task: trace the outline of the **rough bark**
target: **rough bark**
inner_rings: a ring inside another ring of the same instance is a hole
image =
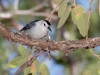
[[[5,39],[11,42],[19,43],[24,45],[32,47],[32,46],[36,46],[42,48],[40,49],[44,49],[48,47],[49,50],[52,51],[57,50],[61,50],[65,51],[67,55],[80,48],[89,49],[89,48],[93,48],[100,45],[100,37],[94,38],[88,38],[87,42],[88,41],[87,43],[86,40],[87,39],[78,40],[66,41],[62,41],[58,42],[53,40],[47,40],[49,41],[45,40],[38,40],[33,38],[29,38],[28,36],[17,33],[15,33],[8,28],[4,25],[1,23],[0,24],[0,33],[3,37]],[[46,52],[43,50],[44,51],[41,50],[37,55],[36,53],[36,57],[33,57],[32,56],[32,60],[29,61],[22,65],[15,74],[16,75],[25,69],[26,67],[31,66],[32,62],[36,59],[37,56],[41,55],[39,54]]]
[[[84,49],[93,48],[100,45],[100,37],[94,38],[89,38],[87,43],[86,40],[87,39],[78,40],[66,41],[62,41],[58,42],[53,40],[47,40],[49,41],[43,40],[39,40],[32,38],[27,37],[29,36],[21,35],[22,34],[12,32],[12,31],[1,23],[0,24],[0,33],[3,37],[5,39],[11,42],[19,43],[25,45],[33,47],[31,46],[37,46],[41,48],[42,49],[46,49],[44,48],[48,47],[48,49],[52,51],[55,50],[62,50],[68,52],[70,52],[72,50],[76,50],[80,48],[86,48]]]

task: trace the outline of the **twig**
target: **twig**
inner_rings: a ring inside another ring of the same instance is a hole
[[[90,6],[88,12],[88,22],[87,29],[86,42],[89,43],[88,38],[88,31],[90,24],[90,13],[92,9],[92,6],[93,0],[90,1]],[[95,54],[91,48],[89,47],[90,48],[90,52],[95,56],[100,59],[100,55]]]
[[[90,1],[90,6],[88,10],[88,17],[87,26],[87,30],[86,34],[87,32],[86,37],[86,41],[89,42],[87,41],[88,37],[88,31],[90,24],[90,13],[91,13],[93,0]]]
[[[74,4],[75,4],[75,0],[74,0]]]
[[[16,72],[15,75],[17,75],[21,72],[26,68],[32,65],[33,61],[41,54],[46,51],[41,51],[43,50],[39,51],[36,55],[32,57],[30,61],[27,62],[21,66],[20,67]]]
[[[15,15],[26,15],[37,16],[41,16],[48,17],[50,15],[48,13],[42,12],[32,12],[25,10],[27,11],[23,11],[11,12],[0,12],[0,18],[11,18]],[[52,19],[57,19],[57,17],[58,16],[54,15],[53,14]]]
[[[1,15],[0,13],[0,17],[4,17],[9,18],[9,20],[16,29],[19,30],[22,28],[22,25],[13,19],[11,15],[6,13],[6,14],[5,16],[3,12]],[[1,0],[0,1],[0,5],[2,9],[2,10],[7,12],[8,10],[2,5]],[[16,1],[18,0],[14,0]]]
[[[94,53],[92,49],[90,49],[90,52],[96,57],[100,59],[100,55]]]
[[[46,19],[46,20],[50,21],[52,16],[53,15],[55,11],[62,2],[64,0],[60,0],[62,1],[52,10],[50,14]]]
[[[15,12],[18,11],[18,4],[19,0],[14,0],[14,10]]]
[[[37,16],[41,16],[48,17],[50,15],[48,13],[44,12],[34,12],[42,8],[47,4],[45,3],[49,0],[45,0],[42,4],[38,5],[35,7],[28,10],[18,10],[18,1],[20,0],[15,0],[14,5],[14,10],[16,11],[12,12],[0,12],[0,18],[11,18],[16,15],[26,15]],[[53,14],[52,19],[57,19],[57,17],[58,16],[54,15]]]

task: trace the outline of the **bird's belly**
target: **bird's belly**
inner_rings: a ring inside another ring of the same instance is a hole
[[[29,35],[33,38],[39,39],[43,38],[46,34],[44,34],[44,35],[36,32],[35,34],[34,32]]]
[[[38,30],[39,31],[34,31],[34,32],[30,30],[29,30],[24,34],[31,36],[33,38],[40,39],[44,37],[47,33],[48,32],[42,32]]]

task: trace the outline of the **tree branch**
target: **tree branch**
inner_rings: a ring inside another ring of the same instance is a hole
[[[88,49],[89,48],[93,48],[100,45],[100,37],[94,38],[88,38],[88,40],[87,38],[88,42],[87,44],[86,39],[79,40],[67,41],[62,41],[58,42],[53,40],[47,40],[49,41],[43,40],[38,40],[33,38],[29,38],[25,35],[23,35],[16,33],[13,32],[8,28],[1,23],[0,24],[0,33],[3,37],[5,39],[11,42],[19,43],[24,45],[31,46],[31,47],[34,46],[41,47],[39,48],[44,49],[48,47],[48,49],[52,51],[55,50],[61,50],[65,51],[67,55],[80,48]],[[27,67],[31,65],[32,63],[36,58],[38,56],[44,52],[46,51],[41,50],[37,55],[36,53],[36,57],[32,57],[32,60],[28,61],[28,63],[23,64],[18,70],[15,75],[16,75],[22,71]]]
[[[15,12],[18,11],[18,4],[19,0],[15,0],[14,3],[14,10]]]
[[[36,55],[31,58],[31,60],[25,63],[21,66],[20,67],[16,72],[15,75],[17,75],[21,72],[26,68],[32,65],[33,61],[41,54],[46,51],[41,51],[43,50],[39,51],[40,52],[36,53]]]
[[[0,12],[0,18],[12,18],[13,16],[20,15],[25,15],[38,16],[42,16],[46,17],[50,15],[49,14],[45,12],[35,12],[28,10],[18,10],[20,11],[12,12]],[[55,14],[54,16],[53,14],[52,19],[57,19],[58,18]]]
[[[46,49],[44,48],[48,47],[48,49],[52,51],[55,50],[62,50],[68,52],[70,52],[72,50],[76,50],[80,48],[86,48],[84,49],[93,48],[100,45],[100,37],[94,38],[89,38],[88,41],[90,43],[87,43],[85,39],[80,40],[66,41],[62,41],[58,42],[53,40],[47,40],[49,41],[43,40],[38,40],[33,38],[29,38],[25,35],[23,35],[16,33],[13,32],[2,24],[1,22],[0,24],[0,33],[3,37],[3,38],[8,40],[9,41],[22,44],[24,45],[31,46],[31,47],[34,46],[40,47],[42,49]]]
[[[45,4],[49,1],[47,0],[46,0],[42,3],[30,9],[26,10],[19,10],[18,8],[18,4],[19,0],[15,0],[14,3],[14,11],[13,12],[7,11],[9,12],[5,11],[7,12],[0,12],[0,18],[12,18],[13,16],[20,15],[26,15],[37,16],[41,16],[48,17],[50,15],[46,12],[36,12],[36,11],[41,9],[48,4]],[[52,19],[57,19],[58,18],[55,14],[54,16],[53,14]],[[1,1],[0,3],[1,4]],[[2,6],[3,5],[1,5],[1,6]]]

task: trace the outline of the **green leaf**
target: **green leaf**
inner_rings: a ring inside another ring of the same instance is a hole
[[[65,2],[63,1],[60,5],[58,12],[58,16],[61,17],[67,8],[67,2]]]
[[[36,75],[37,72],[40,72],[40,63],[37,58],[32,64],[32,66],[31,71],[32,75]]]
[[[27,49],[26,49],[22,46],[20,46],[19,49],[20,53],[23,57],[27,57],[29,54]]]
[[[32,73],[32,75],[36,75],[36,72],[40,72],[40,63],[37,58],[32,64],[31,67],[27,67],[24,72],[24,75],[29,75],[27,74]]]
[[[36,69],[39,73],[40,69],[40,63],[38,59],[37,58],[34,62],[34,63],[36,67]]]
[[[31,67],[32,65],[31,69],[31,73],[36,74],[36,66],[33,62],[32,64]]]
[[[73,23],[77,25],[77,23],[75,19],[75,9],[72,9],[71,14]]]
[[[13,68],[15,68],[24,64],[27,60],[28,59],[21,57],[23,56],[19,56],[15,58],[9,63],[8,64],[7,66]]]
[[[27,74],[31,73],[31,66],[29,67],[27,67],[24,72],[24,75],[29,75]]]
[[[88,25],[88,16],[85,10],[81,5],[77,5],[76,7],[75,5],[75,9],[74,7],[71,12],[72,16],[73,23],[76,24],[82,36],[85,37],[87,33],[87,29],[89,28],[87,25]],[[88,27],[88,28],[87,28],[87,27]]]
[[[62,0],[54,0],[52,1],[56,4],[59,4]]]
[[[98,74],[100,74],[100,70],[98,70]]]
[[[67,19],[71,11],[71,6],[68,6],[64,13],[61,17],[59,22],[57,28],[58,29],[63,26]]]
[[[90,71],[88,70],[87,70],[82,74],[85,75],[91,75]]]
[[[45,63],[42,63],[41,68],[41,75],[50,75],[49,69],[48,68]]]

